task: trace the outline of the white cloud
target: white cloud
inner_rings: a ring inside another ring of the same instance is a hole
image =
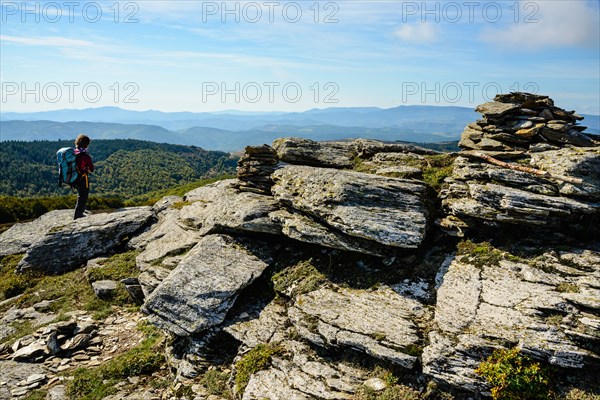
[[[483,41],[504,48],[514,48],[526,50],[566,46],[588,47],[597,48],[600,40],[600,28],[598,24],[599,12],[597,1],[550,0],[531,2],[520,0],[522,13],[518,23],[513,23],[509,26],[485,29],[482,34]],[[527,7],[527,12],[522,11]],[[525,23],[526,19],[531,21]]]
[[[24,37],[4,35],[0,35],[0,42],[6,42],[19,44],[29,46],[59,47],[63,48],[72,47],[77,47],[92,46],[91,42],[83,40],[60,37],[53,36],[45,37]]]
[[[394,32],[395,36],[405,41],[413,43],[428,43],[435,42],[438,37],[438,31],[436,27],[430,24],[426,23],[417,23],[415,24],[404,24]]]

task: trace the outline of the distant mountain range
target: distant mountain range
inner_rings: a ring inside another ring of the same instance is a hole
[[[276,138],[284,136],[297,136],[318,140],[329,140],[361,137],[393,141],[397,140],[421,143],[428,143],[458,140],[464,126],[480,117],[471,108],[435,106],[401,106],[385,109],[370,107],[313,109],[303,112],[286,113],[280,112],[257,112],[253,113],[233,111],[206,113],[146,111],[134,111],[113,107],[106,107],[75,110],[62,110],[31,113],[0,113],[0,140],[53,140],[72,138],[82,131],[97,139],[136,139],[197,146],[207,149],[226,151],[241,150],[244,146],[269,143]],[[586,115],[585,123],[590,133],[600,133],[600,116]]]
[[[427,129],[432,128],[429,132],[435,134],[447,134],[449,128],[460,127],[461,131],[465,124],[475,119],[477,115],[472,109],[460,107],[412,106],[401,106],[393,108],[385,109],[373,107],[362,107],[346,108],[338,107],[287,113],[273,112],[244,113],[233,111],[214,113],[207,112],[199,113],[186,112],[134,111],[122,109],[118,107],[106,107],[83,109],[66,109],[54,111],[27,113],[0,113],[0,120],[22,120],[26,121],[43,120],[62,122],[81,121],[132,124],[155,125],[171,130],[179,130],[198,126],[233,131],[241,131],[255,129],[270,125],[285,125],[302,126],[329,125],[346,127]]]

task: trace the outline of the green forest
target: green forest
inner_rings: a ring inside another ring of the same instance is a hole
[[[157,143],[135,140],[93,140],[89,149],[96,169],[90,178],[92,195],[123,198],[123,200],[155,190],[160,190],[201,179],[234,173],[236,162],[227,152],[207,151],[198,147]],[[60,148],[74,145],[69,141],[36,141],[32,142],[7,141],[0,143],[0,196],[37,197],[68,195],[72,190],[67,186],[58,187],[58,172],[55,152]]]
[[[203,184],[212,179],[235,174],[237,160],[228,153],[205,150],[199,147],[167,144],[127,139],[123,140],[93,140],[89,150],[95,164],[95,171],[90,178],[91,189],[89,209],[113,208],[129,205],[148,204],[156,200],[159,194],[178,192],[177,188],[189,188]],[[56,152],[59,148],[74,146],[72,141],[6,141],[0,143],[0,224],[34,218],[52,209],[73,208],[77,193],[66,184],[59,187]]]

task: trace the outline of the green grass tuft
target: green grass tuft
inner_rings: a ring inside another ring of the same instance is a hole
[[[210,370],[205,373],[202,377],[200,381],[201,383],[211,395],[219,396],[228,399],[233,399],[233,396],[228,385],[229,374],[215,370]]]
[[[325,285],[328,281],[325,275],[320,272],[313,264],[312,259],[300,262],[279,272],[272,277],[275,291],[286,296],[291,297],[311,292]]]
[[[469,240],[463,240],[457,246],[457,256],[459,256],[461,260],[469,263],[479,268],[486,266],[493,266],[498,264],[501,260],[506,259],[508,255],[495,248],[488,242],[475,243]]]
[[[0,301],[16,296],[23,293],[35,284],[35,280],[33,274],[29,273],[25,274],[17,274],[16,269],[17,265],[23,257],[23,254],[18,254],[14,255],[8,255],[0,257]]]
[[[259,344],[243,356],[235,365],[236,371],[235,381],[236,393],[243,393],[250,379],[251,375],[259,371],[264,370],[270,367],[272,358],[275,355],[282,354],[283,350],[281,347],[268,344]]]
[[[456,156],[451,154],[441,154],[437,155],[425,156],[422,167],[423,175],[423,180],[436,191],[439,191],[442,187],[445,178],[451,176],[453,171],[453,163]]]
[[[189,201],[179,201],[181,202],[176,202],[172,204],[170,208],[180,210],[184,207],[193,203]]]
[[[356,400],[419,400],[423,398],[418,391],[407,386],[403,385],[393,385],[395,386],[390,386],[381,391],[377,392],[365,386],[359,388],[353,399]]]
[[[136,258],[139,253],[138,251],[128,251],[128,252],[116,254],[106,260],[99,263],[101,267],[97,268],[89,268],[87,271],[87,275],[90,282],[101,280],[112,280],[119,281],[119,280],[131,277],[137,277],[140,273],[140,272],[136,265]]]
[[[79,269],[65,273],[61,275],[41,276],[14,275],[10,268],[6,270],[2,268],[2,278],[10,278],[0,280],[0,287],[10,284],[10,288],[17,287],[14,282],[24,281],[23,285],[18,287],[23,296],[16,301],[17,305],[22,308],[28,307],[42,300],[55,300],[51,306],[51,311],[63,313],[76,310],[84,310],[93,312],[92,316],[97,319],[102,319],[109,315],[113,312],[113,306],[133,306],[133,303],[123,285],[120,284],[112,298],[105,300],[100,299],[95,295],[87,277],[84,269]],[[93,278],[118,280],[124,277],[134,276],[138,273],[134,266],[134,251],[111,257],[103,267],[90,273],[95,277]]]
[[[22,400],[46,400],[48,395],[48,394],[47,390],[39,389],[28,393],[25,397],[22,398]]]

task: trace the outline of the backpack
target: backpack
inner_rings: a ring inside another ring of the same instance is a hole
[[[57,157],[59,172],[59,187],[63,183],[72,184],[79,178],[80,174],[79,174],[76,162],[77,156],[74,148],[65,147],[58,150],[57,153]]]

